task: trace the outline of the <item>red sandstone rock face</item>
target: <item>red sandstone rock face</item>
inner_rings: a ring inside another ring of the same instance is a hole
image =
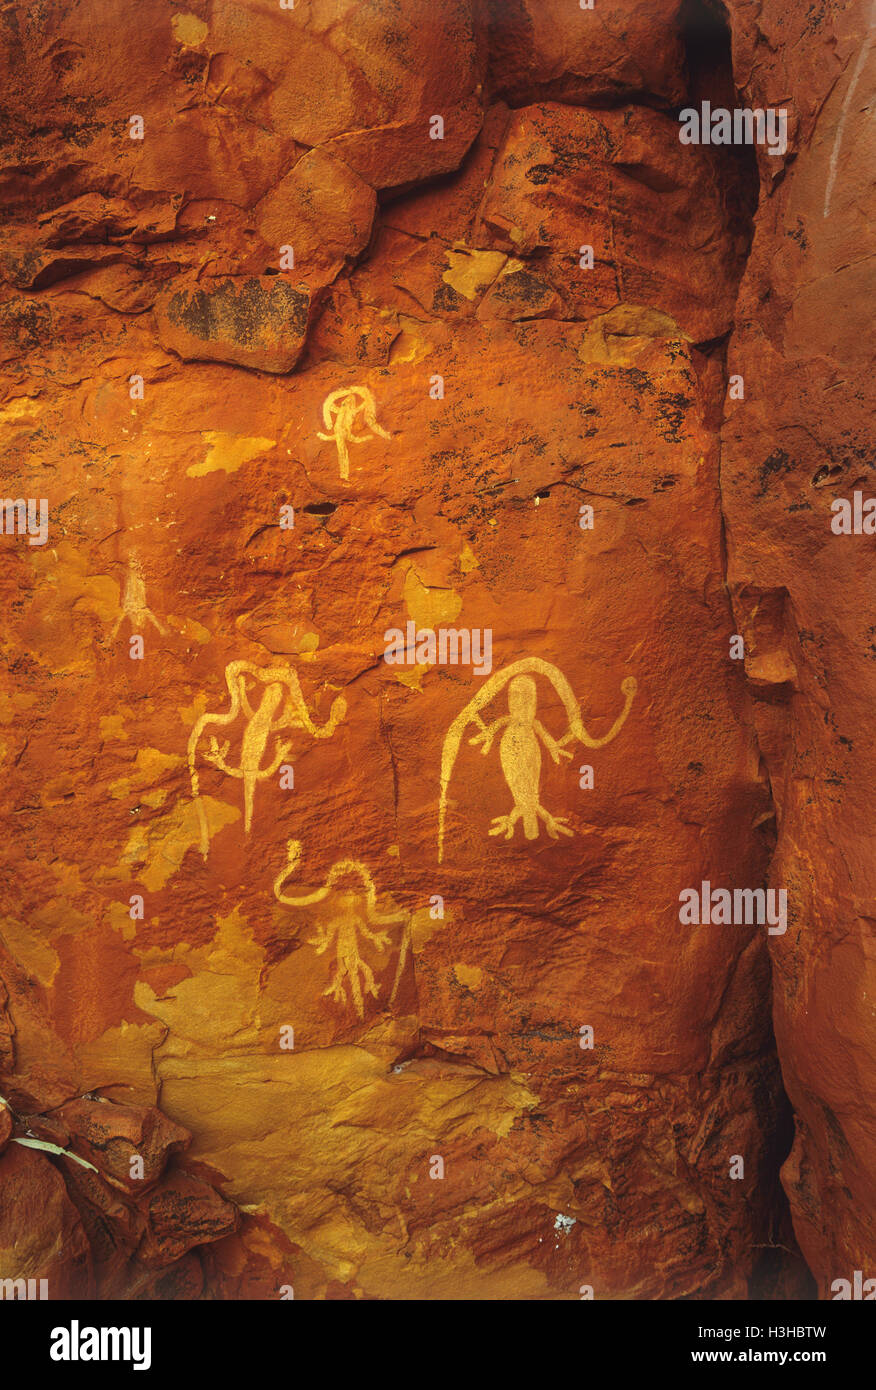
[[[820,322],[807,288],[847,259],[848,237],[812,197],[832,157],[814,122],[835,73],[815,73],[824,38],[782,13],[768,55],[747,12],[731,13],[736,82],[760,72],[752,99],[778,104],[794,88],[796,162],[760,158],[761,203],[753,155],[680,144],[672,107],[731,82],[712,50],[698,63],[677,5],[468,5],[245,4],[176,8],[151,0],[133,32],[121,6],[14,12],[6,54],[14,114],[2,185],[11,216],[1,250],[0,341],[9,387],[0,415],[5,492],[49,500],[48,544],[3,535],[3,784],[7,805],[0,943],[0,1182],[29,1221],[26,1270],[14,1252],[23,1219],[0,1199],[0,1276],[50,1277],[54,1296],[267,1297],[569,1298],[797,1297],[806,1291],[777,1180],[791,1141],[770,1016],[771,956],[779,1051],[798,1130],[784,1173],[796,1229],[821,1289],[865,1260],[868,1156],[860,1094],[868,1064],[864,955],[867,843],[854,893],[834,852],[843,802],[812,798],[813,779],[834,776],[840,734],[860,748],[867,660],[856,615],[838,638],[809,608],[847,552],[788,515],[819,453],[811,442],[794,466],[786,443],[865,335]],[[678,893],[701,882],[754,888],[767,878],[791,890],[792,926],[769,947],[764,927],[681,926]],[[407,627],[493,634],[487,667],[386,663],[385,633]],[[721,419],[727,370],[745,373],[746,396]],[[836,180],[835,218],[852,227],[855,186]],[[856,459],[858,418],[850,405],[835,446]],[[823,719],[832,659],[843,720]],[[817,920],[839,943],[826,962],[812,946]],[[835,64],[848,63],[855,24],[844,19]],[[746,667],[728,656],[734,633],[746,635]],[[839,672],[856,641],[854,694]],[[8,1143],[28,1133],[64,1155]]]
[[[772,942],[776,1032],[785,1083],[795,1114],[795,1141],[783,1173],[799,1242],[826,1298],[833,1281],[871,1267],[876,1243],[872,1080],[876,1033],[873,1006],[873,907],[876,873],[873,833],[873,775],[868,732],[875,687],[870,548],[866,535],[833,535],[831,504],[837,498],[872,495],[872,364],[870,360],[873,232],[863,211],[864,186],[873,151],[865,103],[873,81],[873,51],[867,40],[868,6],[858,4],[831,14],[769,13],[755,30],[745,9],[732,10],[737,70],[753,78],[744,89],[749,102],[764,105],[791,89],[797,96],[799,133],[786,177],[762,204],[728,357],[728,369],[744,375],[746,400],[729,406],[723,433],[722,478],[734,612],[746,640],[756,723],[777,809],[778,839],[770,881],[788,887],[791,925],[785,938]]]
[[[49,1115],[13,1119],[9,1106],[3,1109],[12,1138],[0,1164],[0,1278],[47,1279],[51,1297],[122,1296],[168,1296],[159,1290],[162,1279],[182,1280],[183,1296],[198,1297],[204,1286],[200,1261],[192,1256],[185,1273],[177,1267],[194,1248],[229,1237],[237,1229],[239,1213],[204,1179],[168,1167],[169,1161],[189,1144],[190,1136],[152,1107],[129,1107],[85,1098],[76,1100]],[[55,1154],[54,1165],[45,1154]]]
[[[615,0],[587,12],[562,0],[489,0],[491,72],[498,92],[517,106],[546,98],[574,104],[637,96],[681,106],[686,90],[679,0],[660,0],[645,7],[632,0]]]
[[[91,1264],[91,1249],[76,1206],[68,1194],[62,1174],[44,1154],[11,1143],[0,1161],[0,1278],[49,1280],[51,1294],[56,1298],[90,1296],[94,1291]]]
[[[5,1102],[0,1107],[0,1151],[6,1148],[13,1129],[12,1115]]]

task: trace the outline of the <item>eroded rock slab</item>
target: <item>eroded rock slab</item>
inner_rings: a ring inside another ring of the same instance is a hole
[[[299,359],[306,338],[310,297],[306,287],[292,285],[277,277],[225,279],[216,283],[208,281],[186,288],[172,288],[155,306],[158,341],[186,361],[214,361],[277,373],[289,372]]]

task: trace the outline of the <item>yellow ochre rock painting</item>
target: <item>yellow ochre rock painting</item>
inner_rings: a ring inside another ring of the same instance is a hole
[[[133,634],[141,634],[147,623],[151,623],[164,636],[166,629],[146,604],[146,586],[141,564],[135,556],[129,560],[121,602],[121,609],[112,633],[113,640],[117,635],[120,627],[126,616],[129,620]]]
[[[367,866],[356,860],[341,859],[332,866],[322,888],[302,895],[288,896],[282,890],[288,878],[298,869],[301,858],[301,842],[292,839],[288,845],[287,863],[274,882],[274,893],[279,902],[298,909],[322,902],[333,892],[333,915],[327,926],[319,925],[316,936],[308,940],[320,955],[330,949],[335,950],[335,973],[329,986],[323,993],[342,1006],[347,1005],[347,987],[359,1018],[364,1019],[364,993],[377,999],[378,990],[372,969],[362,957],[361,949],[366,941],[382,951],[390,949],[390,936],[384,931],[371,931],[369,924],[379,927],[405,923],[399,951],[399,959],[388,1003],[394,1002],[407,958],[410,938],[409,913],[378,914],[374,880]],[[356,875],[361,886],[357,889],[335,887],[346,875]]]
[[[159,891],[179,870],[189,850],[216,835],[224,826],[240,819],[239,809],[211,797],[198,798],[197,813],[192,802],[186,799],[178,801],[167,813],[150,821],[132,827],[118,864],[102,870],[102,876],[108,880],[128,878],[133,875],[151,892]]]
[[[572,756],[563,746],[574,739],[591,749],[602,748],[616,737],[628,716],[638,686],[634,677],[626,677],[620,685],[626,704],[606,735],[594,740],[583,726],[580,707],[567,681],[558,668],[541,658],[525,658],[494,674],[452,722],[442,747],[438,840],[438,863],[443,861],[448,790],[460,743],[467,727],[474,723],[478,732],[468,740],[486,756],[499,729],[504,729],[499,747],[501,766],[514,803],[511,813],[494,817],[489,834],[512,838],[517,821],[521,821],[526,840],[537,839],[541,820],[551,838],[575,833],[565,826],[565,818],[554,817],[540,805],[541,741],[555,762]],[[537,687],[534,675],[542,675],[550,681],[563,703],[570,724],[563,738],[555,739],[537,719]],[[508,685],[508,713],[485,725],[479,713]]]
[[[201,853],[206,860],[209,846],[209,828],[200,793],[197,765],[198,745],[207,725],[229,726],[242,716],[247,720],[241,739],[240,763],[235,768],[226,761],[231,742],[219,743],[215,735],[210,736],[209,750],[201,756],[225,774],[243,781],[244,801],[244,832],[250,832],[256,784],[274,775],[292,747],[288,740],[277,740],[272,760],[266,768],[261,766],[272,736],[288,730],[305,729],[315,738],[330,738],[346,713],[346,702],[342,696],[333,701],[328,721],[322,726],[315,725],[307,708],[296,673],[289,665],[261,668],[246,660],[237,660],[226,667],[225,678],[230,697],[230,709],[222,714],[203,713],[193,727],[188,746],[188,761],[193,797],[198,808]],[[264,689],[261,699],[253,709],[250,696],[260,684]]]
[[[392,436],[376,422],[376,404],[369,388],[355,385],[348,388],[341,388],[329,394],[323,404],[323,420],[327,433],[319,433],[318,438],[325,441],[334,440],[337,447],[341,480],[348,480],[350,464],[348,443],[363,443],[378,435],[388,440]],[[355,435],[356,419],[362,413],[364,427],[372,432],[361,435]]]

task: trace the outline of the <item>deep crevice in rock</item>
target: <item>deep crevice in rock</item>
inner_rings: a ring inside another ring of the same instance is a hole
[[[769,1011],[769,1026],[782,1086],[779,1111],[768,1118],[768,1111],[763,1114],[768,1129],[772,1120],[771,1162],[773,1230],[750,1278],[750,1297],[758,1299],[786,1298],[790,1281],[803,1291],[796,1296],[816,1297],[816,1285],[799,1249],[793,1229],[789,1202],[780,1178],[780,1170],[791,1151],[794,1137],[794,1112],[784,1086],[772,1018],[772,989],[765,1004]],[[713,108],[733,109],[742,102],[733,74],[731,34],[727,12],[720,0],[686,0],[680,13],[688,79],[688,100],[695,108],[707,100]],[[754,233],[754,219],[760,202],[760,182],[754,146],[720,146],[728,172],[726,208],[729,224],[745,243],[736,290],[744,277]],[[733,333],[733,326],[725,336],[697,346],[704,357],[716,352],[721,362],[721,391],[715,395],[713,418],[718,432],[728,384],[727,353]],[[728,582],[726,522],[722,500],[721,512],[723,577],[731,612],[736,610]],[[718,489],[721,496],[721,453],[719,432],[718,455]]]

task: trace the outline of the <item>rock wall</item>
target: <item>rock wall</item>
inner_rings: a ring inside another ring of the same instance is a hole
[[[821,1290],[872,1255],[871,1007],[864,982],[872,863],[864,729],[870,649],[864,540],[830,537],[830,492],[864,479],[863,185],[864,12],[598,0],[590,12],[560,0],[301,0],[290,11],[266,0],[153,0],[53,3],[6,10],[1,313],[3,495],[48,500],[48,535],[1,535],[3,864],[0,927],[0,1277],[48,1277],[53,1297],[564,1298],[798,1298],[812,1288],[796,1239]],[[791,110],[788,153],[680,143],[678,108],[734,99]],[[789,930],[680,923],[679,893],[702,884],[788,888]],[[728,375],[744,377],[744,398],[727,400]]]
[[[793,95],[798,127],[792,150],[761,205],[729,350],[728,370],[745,375],[746,400],[729,404],[722,434],[721,487],[727,531],[728,576],[738,628],[747,637],[747,667],[758,739],[767,766],[779,831],[770,881],[788,886],[789,932],[771,943],[776,1035],[786,1089],[794,1109],[795,1139],[783,1172],[799,1243],[826,1297],[834,1280],[873,1270],[876,1226],[873,1060],[876,1047],[873,920],[876,915],[876,844],[873,831],[874,779],[866,732],[876,691],[876,649],[870,599],[873,542],[864,535],[834,533],[835,500],[872,493],[872,354],[870,350],[874,233],[865,207],[874,151],[871,114],[876,10],[862,4],[800,11],[766,7],[755,23],[750,6],[731,6],[735,68],[747,103],[762,106]]]

